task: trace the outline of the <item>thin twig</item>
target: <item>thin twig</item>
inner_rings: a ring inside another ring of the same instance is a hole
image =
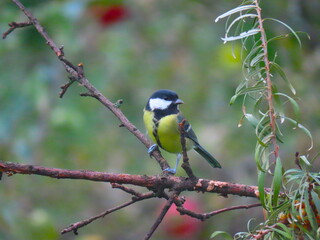
[[[143,193],[139,198],[137,197],[128,202],[125,203],[110,209],[90,218],[71,224],[70,226],[61,231],[61,234],[64,234],[73,231],[76,236],[78,233],[78,229],[87,225],[96,220],[100,218],[102,218],[111,213],[126,207],[134,203],[142,200],[151,198],[155,197],[155,194],[152,192],[148,193],[143,195]]]
[[[22,3],[18,0],[12,0],[28,18],[40,34],[46,41],[47,45],[49,45],[51,48],[62,62],[64,62],[66,66],[76,72],[77,68],[76,66],[75,66],[70,62],[64,58],[64,53],[52,40],[49,36],[44,28],[39,22],[33,15],[31,12],[26,9]]]
[[[196,179],[195,175],[194,175],[190,165],[189,163],[189,159],[187,153],[186,145],[185,132],[185,126],[186,120],[184,119],[180,124],[179,122],[180,139],[182,148],[183,162],[182,167],[190,178],[192,179]]]
[[[75,80],[70,77],[69,79],[71,80],[69,81],[63,85],[59,87],[62,89],[60,93],[59,92],[59,97],[62,98],[63,98],[63,97],[67,90],[75,81]]]
[[[177,193],[173,193],[169,198],[166,203],[158,217],[153,225],[150,229],[148,233],[146,235],[144,239],[145,240],[146,240],[150,239],[153,234],[158,227],[162,221],[164,217],[173,203],[175,198],[179,195]]]
[[[19,23],[15,22],[12,22],[8,24],[10,27],[4,34],[3,32],[2,38],[4,39],[13,31],[17,28],[22,28],[24,27],[33,25],[33,23],[29,21],[30,22],[23,22]]]
[[[302,170],[302,168],[300,164],[300,156],[299,152],[296,152],[295,155],[295,164],[300,168],[298,169]]]
[[[224,208],[207,213],[196,213],[187,209],[183,207],[177,207],[177,211],[179,211],[183,216],[184,214],[200,220],[203,221],[211,217],[224,212],[233,210],[242,209],[247,209],[255,207],[261,206],[261,203],[254,203],[256,204],[244,205],[234,206],[226,208]]]
[[[141,197],[143,194],[134,190],[135,189],[129,188],[127,187],[122,185],[122,184],[115,183],[111,183],[112,188],[115,188],[123,190],[123,191],[128,193],[137,197]]]

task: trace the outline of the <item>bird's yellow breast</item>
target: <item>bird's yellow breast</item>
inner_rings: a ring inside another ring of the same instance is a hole
[[[154,120],[154,116],[153,112],[144,110],[144,122],[148,133],[152,141],[156,143],[165,150],[171,153],[181,153],[182,151],[180,136],[180,131],[179,133],[177,114],[172,114],[161,118],[157,124]],[[186,138],[186,146],[187,150],[192,149],[193,143],[190,139]]]

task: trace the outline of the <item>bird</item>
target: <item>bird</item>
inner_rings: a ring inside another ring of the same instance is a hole
[[[184,122],[185,137],[186,143],[185,145],[187,150],[193,149],[201,155],[214,168],[221,168],[220,163],[206,150],[201,146],[190,124],[183,115],[179,109],[179,105],[184,103],[178,96],[176,92],[166,89],[161,89],[154,92],[149,99],[143,111],[143,119],[145,127],[149,136],[154,143],[148,150],[150,156],[152,152],[159,147],[170,153],[173,153],[177,155],[175,167],[165,169],[163,170],[175,174],[182,155],[182,149],[179,125],[180,123]]]

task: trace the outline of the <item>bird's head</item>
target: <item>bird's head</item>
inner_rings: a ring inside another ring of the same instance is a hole
[[[169,111],[174,113],[178,111],[179,111],[178,105],[184,103],[178,96],[176,92],[169,90],[162,89],[155,92],[150,97],[146,106],[146,110],[153,111]]]

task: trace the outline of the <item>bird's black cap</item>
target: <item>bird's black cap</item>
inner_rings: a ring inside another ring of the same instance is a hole
[[[160,89],[162,90],[159,90],[153,93],[150,98],[154,99],[157,98],[168,100],[174,101],[178,99],[179,99],[179,98],[176,92],[170,90],[164,89]]]

